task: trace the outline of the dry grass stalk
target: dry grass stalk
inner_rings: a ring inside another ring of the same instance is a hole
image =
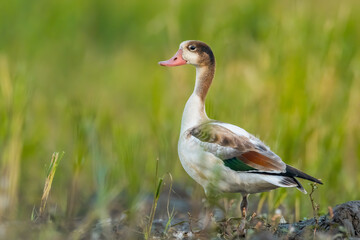
[[[47,202],[50,192],[52,184],[57,167],[61,159],[63,154],[59,157],[59,152],[54,152],[52,156],[51,162],[46,179],[42,197],[41,199],[41,203],[39,212],[39,216],[40,218],[44,217],[44,214]]]
[[[152,225],[155,215],[158,202],[160,195],[161,190],[163,183],[163,178],[160,178],[158,179],[158,169],[159,159],[157,159],[156,165],[156,169],[155,178],[159,180],[156,186],[155,184],[156,190],[154,197],[153,203],[150,214],[148,224],[146,227],[146,232],[145,230],[144,237],[145,239],[149,239],[151,234]]]
[[[333,209],[330,205],[328,208],[329,211],[329,215],[331,219],[334,217]]]

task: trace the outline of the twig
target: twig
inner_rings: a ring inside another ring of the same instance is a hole
[[[193,233],[192,226],[192,218],[190,212],[188,212],[189,221],[189,225],[190,231],[191,232]]]
[[[315,201],[313,197],[313,195],[316,189],[317,189],[317,185],[318,184],[314,183],[309,184],[311,185],[312,189],[309,195],[311,201],[314,217],[316,219],[316,223],[318,221],[319,213],[318,214],[319,208],[319,206]]]
[[[315,183],[310,183],[311,187],[312,187],[311,191],[309,195],[311,201],[314,217],[316,222],[313,234],[314,234],[314,239],[315,237],[318,226],[319,210],[319,206],[315,201],[313,197],[313,195],[315,191],[317,188],[317,184]]]

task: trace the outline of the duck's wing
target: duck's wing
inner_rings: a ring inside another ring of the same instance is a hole
[[[260,140],[247,132],[243,129],[231,124],[224,123],[216,121],[210,121],[190,129],[188,134],[195,138],[204,151],[212,153],[223,161],[224,165],[235,171],[256,173],[260,174],[267,175],[269,181],[276,185],[284,187],[296,187],[301,191],[306,193],[301,184],[297,181],[295,177],[301,178],[322,184],[321,181],[291,166],[287,165]]]
[[[225,165],[235,171],[247,171],[256,172],[258,171],[272,173],[286,173],[286,164],[261,141],[244,130],[234,125],[215,121],[211,121],[197,126],[189,130],[189,134],[197,139],[203,150],[211,153],[223,160]]]

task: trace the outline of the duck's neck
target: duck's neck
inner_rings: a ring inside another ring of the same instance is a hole
[[[181,127],[181,134],[190,128],[205,122],[209,120],[206,114],[205,109],[205,99],[208,91],[213,79],[215,71],[215,64],[207,66],[198,66],[196,69],[196,79],[194,91],[186,103],[182,118]]]

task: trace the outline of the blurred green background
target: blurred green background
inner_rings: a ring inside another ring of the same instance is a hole
[[[161,0],[145,1],[88,1],[83,0],[39,1],[12,0],[0,2],[0,154],[1,160],[0,219],[29,219],[33,208],[39,205],[47,170],[53,151],[64,151],[65,155],[57,169],[49,201],[50,206],[56,206],[56,215],[72,217],[85,216],[107,204],[111,196],[121,193],[127,209],[136,209],[146,194],[154,190],[156,162],[159,158],[159,174],[172,173],[175,183],[180,183],[181,187],[196,190],[199,200],[203,191],[183,170],[177,155],[177,144],[183,107],[194,86],[195,70],[189,66],[167,69],[157,65],[158,61],[170,58],[183,40],[196,39],[204,41],[212,47],[217,61],[217,72],[206,102],[208,115],[212,118],[238,125],[262,139],[287,163],[323,180],[325,184],[318,189],[316,199],[322,211],[327,211],[327,207],[350,200],[359,199],[360,127],[360,57],[359,53],[360,31],[360,1],[354,1],[219,1]],[[312,217],[311,204],[307,196],[294,189],[281,189],[252,196],[250,202],[262,198],[300,213],[299,217]],[[99,203],[87,208],[89,199]],[[309,192],[310,186],[303,181],[305,187]]]

